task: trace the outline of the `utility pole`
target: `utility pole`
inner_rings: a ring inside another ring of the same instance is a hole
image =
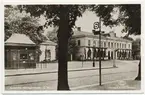
[[[95,58],[94,60],[95,54],[95,48],[94,37],[93,38],[93,67],[95,67]]]
[[[99,19],[100,28],[99,26],[99,77],[100,75],[99,80],[99,85],[101,86],[102,85],[101,82],[102,84],[101,79],[101,16]]]
[[[98,48],[99,56],[99,85],[101,86],[102,85],[101,76],[101,31],[102,33],[101,28],[101,16],[99,19],[99,22],[95,22],[94,25],[94,30],[93,31],[94,35],[100,34],[99,35],[99,50]],[[99,29],[99,31],[96,31],[96,29]]]
[[[95,61],[94,56],[95,54],[94,53],[95,49],[94,51],[95,47],[93,47],[93,67],[95,67]]]

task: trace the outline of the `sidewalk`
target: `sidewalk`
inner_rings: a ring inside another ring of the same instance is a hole
[[[114,91],[123,90],[141,90],[141,81],[137,81],[132,79],[127,79],[129,80],[119,80],[111,82],[103,83],[102,86],[99,86],[99,84],[96,84],[88,85],[80,87],[72,88],[72,90],[116,90]]]
[[[41,74],[50,73],[56,73],[59,71],[57,70],[50,70],[46,68],[42,69],[25,69],[11,70],[6,70],[5,73],[5,77],[16,76],[29,75]],[[90,70],[95,70],[100,68],[97,67],[93,67],[89,68],[82,68],[72,69],[68,69],[69,72],[76,71]],[[115,68],[111,66],[109,67],[102,67],[102,69],[108,69]]]
[[[58,69],[58,65],[57,63],[53,63],[51,64],[47,64],[47,67],[45,68],[36,68],[32,69],[34,68],[30,69],[17,69],[9,70],[5,70],[5,77],[14,76],[29,75],[38,74],[53,73],[57,73]],[[92,67],[92,61],[87,61],[82,64],[82,62],[78,61],[70,61],[72,62],[68,62],[68,70],[69,72],[73,71],[77,71],[90,70],[94,70],[99,69],[99,64],[97,63],[100,63],[96,61],[95,63],[95,67]],[[112,62],[114,61],[102,61],[102,69],[109,69],[113,68],[113,64]],[[124,65],[128,64],[128,61],[116,60],[116,63],[118,67],[122,67]],[[136,61],[131,61],[131,63],[139,63]]]

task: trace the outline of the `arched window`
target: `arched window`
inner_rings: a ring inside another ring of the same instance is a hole
[[[87,53],[88,58],[91,58],[91,50],[90,47]]]
[[[108,42],[108,46],[110,49],[110,42]]]
[[[46,61],[50,61],[51,57],[51,53],[50,50],[46,49],[45,52],[45,59]]]
[[[97,57],[97,52],[95,48],[94,49],[93,56],[96,57]]]
[[[108,51],[108,59],[110,59],[110,51]]]

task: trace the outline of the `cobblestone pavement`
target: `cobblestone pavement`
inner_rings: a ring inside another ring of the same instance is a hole
[[[5,81],[5,82],[10,81],[13,83],[15,83],[13,82],[19,83],[20,80],[20,84],[14,85],[9,85],[5,86],[5,89],[8,90],[21,90],[19,91],[25,90],[29,91],[30,90],[38,90],[36,91],[43,90],[56,90],[57,86],[57,73],[50,73],[46,74],[30,75],[23,76],[7,77]],[[102,72],[102,83],[110,82],[118,80],[122,80],[127,79],[132,80],[136,77],[137,73],[137,71],[138,61],[118,61],[116,62],[117,68],[103,69]],[[85,88],[83,89],[84,86],[89,85],[98,84],[99,82],[99,75],[98,69],[94,70],[86,70],[82,71],[70,72],[68,73],[69,79],[68,78],[70,89],[75,90],[80,89],[80,88],[84,90],[91,90],[87,88]],[[105,61],[104,64],[112,64],[111,61]],[[32,82],[28,82],[28,80],[32,80]]]

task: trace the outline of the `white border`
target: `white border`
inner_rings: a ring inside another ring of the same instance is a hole
[[[144,32],[144,20],[145,22],[144,17],[145,16],[144,13],[145,9],[144,9],[145,7],[144,0],[117,0],[119,1],[115,0],[101,0],[96,2],[96,0],[88,0],[90,1],[84,0],[86,1],[74,0],[70,1],[64,0],[65,1],[56,0],[50,1],[52,0],[20,0],[22,1],[18,0],[6,0],[4,1],[3,1],[1,5],[2,5],[1,17],[2,22],[1,35],[1,50],[0,48],[1,52],[0,53],[2,54],[1,61],[2,59],[1,64],[2,69],[1,79],[2,77],[2,93],[46,93],[53,94],[51,93],[55,94],[54,93],[56,94],[61,93],[65,93],[69,94],[67,93],[79,94],[77,93],[82,94],[80,93],[87,94],[93,94],[97,93],[97,94],[101,93],[100,94],[104,93],[111,94],[111,93],[113,94],[117,93],[116,94],[124,93],[129,94],[133,93],[132,94],[138,93],[143,94],[144,92],[144,75],[145,73],[143,72],[144,68],[144,62],[145,64],[144,57],[144,35],[145,37]],[[5,83],[4,78],[4,64],[3,65],[2,63],[4,63],[4,9],[4,5],[8,5],[6,4],[15,4],[13,5],[22,4],[141,4],[141,26],[142,24],[141,31],[142,31],[141,34],[141,52],[142,64],[141,68],[142,70],[142,74],[143,78],[142,76],[141,86],[141,90],[131,91],[132,90],[128,91],[127,90],[119,91],[110,91],[112,90],[106,91],[5,91],[4,88],[4,81]]]
[[[4,20],[4,14],[3,16],[4,12],[4,8],[2,4],[0,6],[0,14],[1,12],[0,19],[1,23],[2,22],[0,26],[0,31],[1,29],[0,36],[1,36],[0,39],[1,42],[0,43],[1,46],[0,47],[1,60],[0,64],[1,62],[0,68],[1,66],[0,78],[1,76],[0,80],[1,79],[0,83],[1,85],[1,89],[2,87],[1,91],[5,90],[3,89],[4,83],[4,75],[3,77],[4,73],[4,67],[3,69],[4,65],[3,62],[4,64],[4,22],[3,24]]]

